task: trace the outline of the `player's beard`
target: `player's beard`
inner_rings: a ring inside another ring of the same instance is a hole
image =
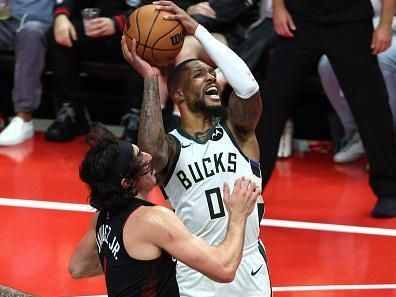
[[[226,108],[222,105],[213,106],[209,106],[206,102],[202,96],[200,99],[194,102],[194,110],[197,111],[201,112],[205,117],[219,117],[224,118],[226,115]]]

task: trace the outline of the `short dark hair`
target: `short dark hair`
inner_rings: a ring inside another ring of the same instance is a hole
[[[179,64],[173,69],[169,75],[167,83],[168,92],[172,99],[173,97],[174,92],[175,93],[177,88],[179,84],[180,77],[181,77],[185,69],[188,64],[194,61],[200,61],[197,59],[188,59]]]
[[[90,205],[98,210],[109,209],[117,209],[125,206],[128,202],[128,198],[137,194],[135,187],[135,179],[146,174],[151,170],[150,164],[143,161],[139,154],[135,155],[131,143],[129,151],[123,153],[131,154],[125,158],[131,162],[125,166],[130,166],[128,172],[121,175],[116,179],[112,176],[113,168],[119,157],[121,144],[114,135],[102,125],[99,122],[93,125],[91,132],[87,136],[86,140],[90,148],[86,154],[80,166],[79,171],[80,179],[88,185],[90,193],[89,198]],[[129,187],[126,188],[121,186],[121,181],[124,177],[129,180]]]

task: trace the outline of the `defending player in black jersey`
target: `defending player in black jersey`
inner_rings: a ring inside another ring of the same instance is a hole
[[[175,275],[175,259],[180,260],[214,280],[221,282],[229,282],[233,280],[241,258],[247,218],[254,208],[259,193],[255,183],[243,177],[236,180],[231,195],[228,184],[224,184],[224,199],[229,215],[228,232],[223,242],[216,247],[209,245],[198,237],[192,235],[172,211],[145,201],[148,191],[156,184],[155,172],[152,168],[150,155],[140,151],[138,147],[127,142],[118,140],[102,126],[98,125],[87,138],[91,148],[86,154],[80,168],[80,178],[88,185],[90,192],[90,204],[98,210],[93,219],[89,229],[78,245],[70,260],[69,269],[72,276],[78,278],[98,275],[104,272],[109,296],[147,296],[168,297],[180,296]]]

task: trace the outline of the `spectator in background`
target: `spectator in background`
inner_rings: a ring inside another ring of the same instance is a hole
[[[374,217],[396,217],[396,145],[394,139],[392,117],[388,102],[388,98],[384,81],[375,56],[389,47],[391,40],[391,23],[395,8],[395,0],[383,0],[380,25],[374,30],[372,25],[373,9],[369,0],[334,0],[330,1],[318,0],[274,0],[273,18],[275,29],[280,36],[276,42],[266,78],[263,93],[263,114],[257,130],[261,148],[261,158],[263,169],[263,184],[267,184],[275,163],[280,137],[292,105],[302,87],[304,79],[317,64],[323,54],[327,54],[353,112],[365,147],[370,165],[370,184],[378,200],[371,214]]]
[[[228,46],[235,51],[238,51],[239,47],[245,40],[245,35],[248,29],[254,22],[258,20],[259,12],[258,0],[245,1],[231,0],[212,0],[208,1],[189,1],[189,6],[185,7],[184,1],[176,1],[175,3],[180,5],[180,7],[186,10],[194,19],[208,30],[217,39]],[[176,60],[176,65],[187,59],[196,58],[214,65],[214,63],[196,39],[190,36],[186,36],[183,48]]]
[[[125,63],[121,51],[120,42],[124,25],[129,15],[137,6],[152,2],[119,0],[109,1],[100,0],[90,1],[65,0],[56,5],[54,13],[55,17],[53,31],[49,38],[49,52],[54,69],[55,87],[57,103],[61,103],[55,120],[46,131],[46,139],[52,141],[69,141],[79,134],[86,134],[89,130],[89,125],[84,112],[84,105],[82,94],[81,82],[79,78],[79,65],[82,59],[112,63]],[[131,72],[128,76],[128,84],[133,85],[128,87],[128,98],[135,101],[142,93],[142,81],[137,73],[128,67]],[[85,32],[81,14],[81,10],[88,7],[100,9],[100,16],[90,22],[89,29]]]
[[[364,147],[359,132],[348,103],[345,98],[333,69],[327,57],[322,56],[318,69],[322,84],[326,94],[339,117],[345,131],[346,144],[335,155],[333,159],[335,163],[343,163],[352,162],[360,158],[365,152]],[[389,104],[392,112],[394,128],[396,127],[395,118],[396,120],[396,17],[394,17],[392,25],[393,33],[391,47],[378,55],[379,66],[383,74],[389,97]],[[374,8],[375,16],[373,20],[374,26],[377,27],[380,21],[379,15],[382,1],[378,0],[371,0]]]
[[[246,38],[239,50],[239,54],[253,72],[258,81],[264,80],[270,58],[270,51],[273,47],[276,39],[276,33],[273,25],[272,16],[272,8],[273,0],[262,0],[260,3],[260,19],[253,24],[247,31]],[[282,134],[280,140],[278,152],[277,154],[278,158],[289,158],[292,154],[293,136],[294,128],[292,120],[290,118],[286,123]]]
[[[11,122],[0,134],[0,145],[6,146],[18,144],[32,138],[34,134],[34,130],[32,118],[32,112],[40,105],[42,92],[41,76],[45,63],[46,45],[46,33],[52,22],[52,13],[55,0],[39,0],[35,1],[13,0],[11,3],[11,12],[9,17],[0,21],[0,49],[7,50],[13,50],[15,54],[14,87],[12,98],[16,115]]]
[[[240,57],[245,61],[249,68],[253,70],[256,77],[262,77],[265,73],[266,68],[263,64],[262,56],[268,56],[270,50],[273,46],[276,38],[276,32],[275,32],[272,20],[272,0],[261,0],[259,3],[259,19],[257,20],[249,26],[244,34],[245,38],[237,50]]]

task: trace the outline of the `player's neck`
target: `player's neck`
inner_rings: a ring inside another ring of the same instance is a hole
[[[143,200],[147,200],[148,194],[148,192],[146,191],[139,191],[136,195],[135,197],[140,199]]]
[[[208,136],[211,132],[215,124],[215,117],[212,117],[208,118],[198,118],[186,119],[188,120],[182,118],[181,125],[181,129],[188,133],[190,135],[195,139],[198,141],[204,141]]]

